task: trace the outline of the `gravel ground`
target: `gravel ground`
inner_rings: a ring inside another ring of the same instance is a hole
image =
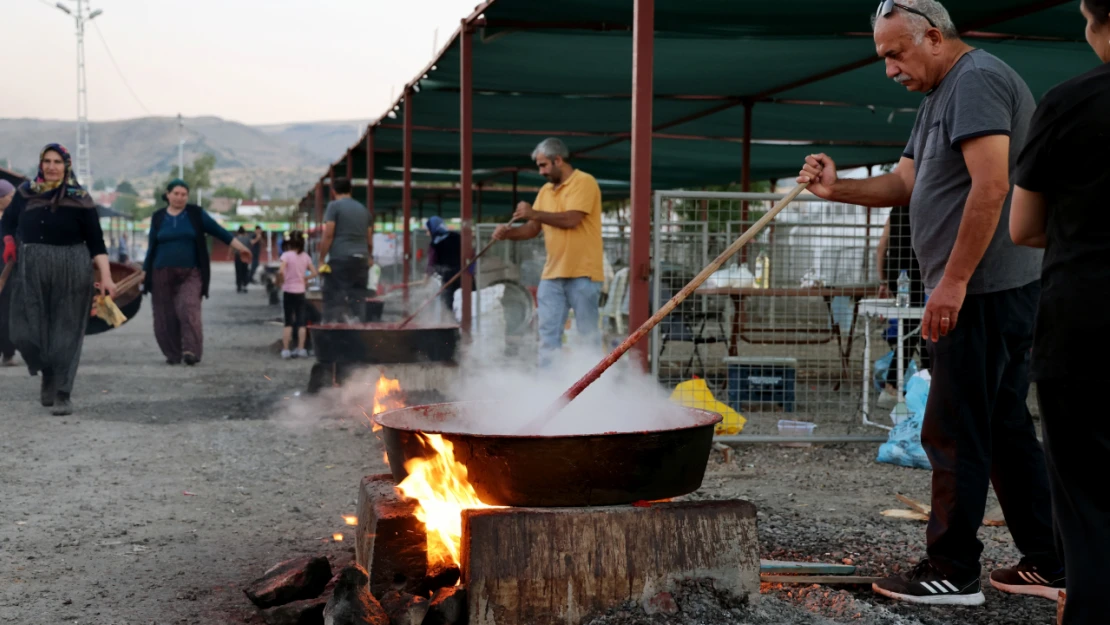
[[[203,364],[195,368],[166,366],[154,342],[148,306],[124,328],[87,340],[74,396],[77,413],[70,417],[52,417],[37,403],[38,381],[20,367],[0,371],[0,622],[27,624],[209,624],[261,622],[240,589],[278,560],[309,554],[340,556],[353,550],[352,535],[340,515],[354,513],[359,478],[386,470],[379,445],[360,422],[328,416],[333,411],[326,401],[308,403],[294,394],[306,387],[310,362],[278,360],[271,347],[280,334],[277,308],[267,307],[259,288],[244,296],[233,293],[231,266],[215,267],[212,299],[205,303],[206,350]],[[693,498],[746,498],[758,505],[763,557],[831,561],[852,560],[864,575],[882,575],[911,565],[923,554],[924,524],[881,518],[881,509],[900,507],[893,494],[928,500],[929,473],[875,464],[873,446],[790,447],[744,446],[729,464],[715,453],[703,487]],[[683,611],[675,617],[647,617],[630,609],[603,616],[596,625],[644,623],[795,623],[986,624],[1054,622],[1055,605],[1042,599],[1010,597],[989,589],[983,608],[916,608],[878,599],[868,590],[765,586],[763,599],[755,606],[734,606],[694,583],[675,596]],[[1019,557],[1005,528],[983,528],[985,567],[1010,563]],[[332,540],[335,532],[345,533],[345,543]]]

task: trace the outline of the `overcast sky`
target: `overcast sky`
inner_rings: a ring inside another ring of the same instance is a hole
[[[87,27],[86,46],[90,120],[98,121],[148,116],[211,115],[251,124],[319,120],[368,120],[378,117],[388,106],[391,87],[399,88],[431,60],[436,28],[440,47],[480,0],[94,0],[91,8],[105,11]],[[74,21],[45,0],[3,0],[0,12],[0,73],[0,117],[72,119],[76,116],[76,43]],[[111,61],[97,28],[141,104],[131,95]],[[75,0],[61,0],[72,7]]]

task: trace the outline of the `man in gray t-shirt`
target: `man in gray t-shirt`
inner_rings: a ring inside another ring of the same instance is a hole
[[[367,282],[373,242],[372,218],[366,206],[351,197],[351,182],[347,179],[336,179],[331,183],[336,199],[328,204],[324,218],[324,232],[320,247],[321,272],[324,276],[324,320],[329,322],[366,321]]]
[[[990,577],[993,586],[1007,592],[1055,597],[1064,586],[1063,568],[1055,553],[1045,458],[1026,404],[1034,311],[1039,295],[1040,252],[1015,246],[1009,236],[1010,173],[1025,140],[1035,103],[1026,83],[1002,61],[963,42],[946,9],[936,0],[883,0],[874,19],[876,50],[885,61],[887,76],[912,91],[925,93],[909,143],[895,171],[867,180],[838,180],[834,161],[824,154],[809,156],[798,180],[820,197],[840,202],[880,207],[910,204],[910,233],[928,297],[921,327],[932,357],[932,378],[921,437],[933,470],[932,510],[927,531],[927,559],[910,571],[876,582],[873,590],[885,596],[914,603],[982,605],[979,559],[983,548],[975,536],[983,518],[988,488],[992,481],[1016,545],[1025,557],[1016,567],[994,570]]]

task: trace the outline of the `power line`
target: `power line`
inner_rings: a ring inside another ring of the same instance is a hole
[[[98,37],[102,43],[108,55],[111,62],[118,74],[121,80],[131,95],[134,99],[147,115],[151,114],[150,110],[148,109],[132,88],[115,59],[113,54],[97,24],[93,22],[94,29]]]

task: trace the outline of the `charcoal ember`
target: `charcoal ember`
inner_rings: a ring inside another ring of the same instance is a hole
[[[433,567],[417,586],[413,594],[424,596],[429,596],[441,589],[454,586],[461,580],[461,573],[458,567],[451,565]]]
[[[422,625],[465,625],[468,620],[467,600],[465,586],[460,585],[439,589],[433,596],[429,604],[428,612],[423,621]]]
[[[297,601],[266,610],[262,614],[262,618],[267,625],[324,625],[323,611],[328,600],[327,595],[315,598]]]
[[[422,625],[429,608],[429,602],[426,598],[417,596],[401,591],[392,590],[387,592],[381,597],[380,602],[383,608],[389,616],[391,625]]]
[[[331,565],[326,557],[316,557],[306,556],[279,563],[264,573],[262,577],[254,581],[244,589],[244,593],[257,607],[264,609],[279,606],[296,601],[317,598],[322,592],[332,576]]]
[[[330,598],[323,611],[324,625],[390,625],[390,618],[371,593],[369,587],[369,577],[365,569],[355,563],[343,569],[339,574]]]
[[[673,596],[670,592],[661,592],[645,602],[644,610],[648,615],[663,614],[677,614],[679,610],[678,606]]]

